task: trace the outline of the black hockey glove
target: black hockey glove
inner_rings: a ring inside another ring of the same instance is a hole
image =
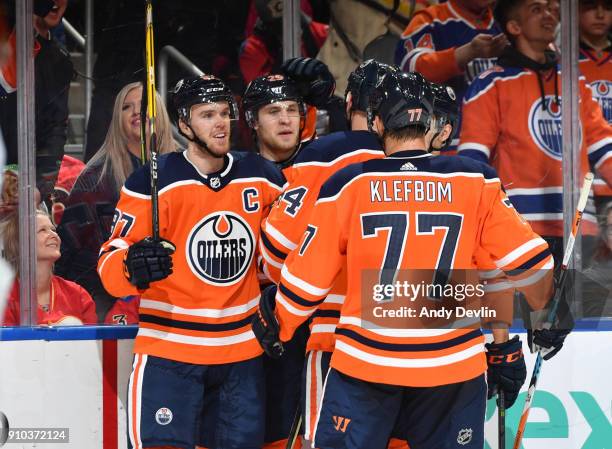
[[[284,348],[279,336],[280,330],[279,324],[275,314],[275,297],[277,289],[276,284],[268,287],[262,292],[258,310],[252,321],[252,329],[258,341],[268,356],[275,359],[281,357],[284,351]]]
[[[534,353],[540,350],[544,360],[549,360],[561,350],[565,339],[574,327],[574,320],[568,303],[563,293],[553,296],[547,307],[539,311],[532,311],[525,299],[521,297],[520,305],[524,321],[528,336],[528,344],[531,352]],[[549,312],[555,300],[559,301],[555,317],[552,323],[549,320]],[[559,288],[557,280],[555,280],[555,289],[557,292]]]
[[[287,76],[299,83],[302,96],[305,102],[319,108],[325,107],[335,91],[335,80],[328,68],[324,63],[316,59],[312,58],[297,57],[288,60],[283,63],[280,70]]]
[[[509,408],[513,405],[526,378],[527,373],[526,366],[522,349],[522,344],[518,336],[516,336],[506,342],[502,343],[489,343],[485,345],[487,352],[487,361],[488,367],[487,374],[488,394],[487,396],[489,400],[501,390],[505,393],[505,407]]]
[[[540,329],[534,330],[528,329],[528,341],[531,352],[533,353],[541,350],[543,359],[548,360],[558,353],[561,349],[567,336],[571,331],[571,329]]]
[[[130,246],[124,260],[124,264],[125,274],[129,282],[135,286],[140,290],[144,290],[149,288],[150,283],[164,279],[172,273],[172,260],[171,256],[175,250],[175,246],[171,242],[164,240],[157,242],[153,241],[150,237],[148,237]]]

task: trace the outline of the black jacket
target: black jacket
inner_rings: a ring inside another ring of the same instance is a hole
[[[68,116],[68,99],[70,83],[73,78],[74,70],[69,54],[53,39],[48,40],[38,36],[37,39],[41,46],[40,51],[35,59],[35,115],[36,137],[36,182],[43,199],[47,199],[52,193],[64,153],[64,148],[67,138]],[[22,94],[16,91],[0,99],[0,121],[7,151],[7,164],[18,164],[17,131],[17,95]]]

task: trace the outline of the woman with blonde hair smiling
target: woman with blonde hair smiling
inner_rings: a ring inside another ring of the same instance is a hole
[[[116,299],[108,294],[102,286],[96,270],[98,253],[101,245],[109,236],[120,191],[127,177],[141,165],[140,156],[140,113],[142,89],[142,83],[130,83],[122,88],[116,98],[111,122],[103,145],[88,163],[76,182],[66,202],[66,207],[58,231],[62,239],[62,257],[58,262],[56,270],[60,274],[86,288],[93,297],[96,304],[99,321],[103,321],[108,311]],[[156,130],[159,154],[178,150],[178,143],[173,139],[170,119],[160,97],[157,93],[157,109]]]
[[[49,325],[96,324],[95,306],[91,297],[81,286],[53,274],[53,266],[60,256],[60,239],[47,211],[37,210],[36,215],[36,250],[37,254],[36,273],[37,323],[32,324]],[[2,237],[5,257],[17,273],[19,268],[19,231],[18,214],[14,213],[2,222],[0,233]],[[17,278],[12,288],[4,318],[2,321],[4,326],[18,326],[20,321],[19,282]]]

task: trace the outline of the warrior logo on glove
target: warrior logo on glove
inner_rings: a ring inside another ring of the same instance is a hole
[[[232,285],[241,280],[250,265],[254,250],[254,236],[249,226],[240,216],[228,211],[216,212],[205,217],[197,224],[189,234],[187,248],[187,259],[189,266],[193,273],[206,283],[214,285]]]

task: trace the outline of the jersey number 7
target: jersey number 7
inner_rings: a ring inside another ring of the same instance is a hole
[[[362,238],[366,239],[378,236],[381,230],[388,231],[385,251],[379,281],[380,285],[390,285],[394,283],[403,258],[404,251],[411,249],[405,246],[411,215],[407,212],[388,212],[386,213],[375,213],[361,214]],[[443,288],[448,280],[453,263],[463,220],[463,214],[447,213],[435,213],[415,212],[416,235],[433,235],[437,229],[445,231],[444,237],[434,269],[435,269],[432,285],[439,285]],[[393,299],[384,297],[383,301]]]

